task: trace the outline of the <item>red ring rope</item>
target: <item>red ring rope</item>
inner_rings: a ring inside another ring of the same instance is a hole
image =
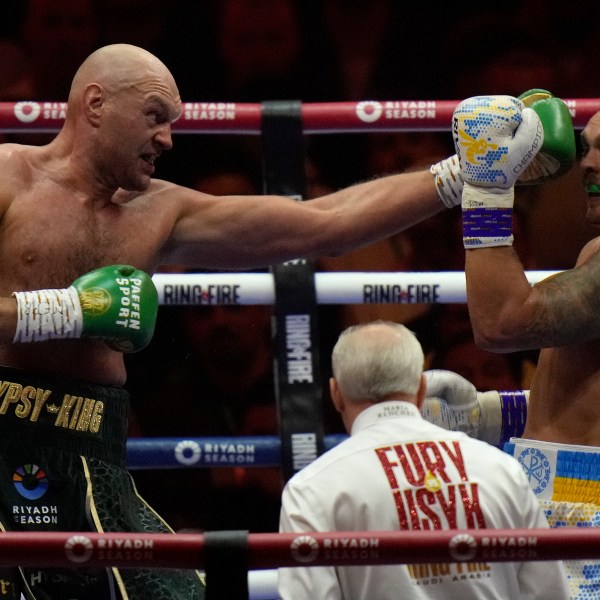
[[[532,560],[571,560],[600,557],[600,528],[529,529],[401,532],[347,532],[299,534],[248,534],[248,569],[263,569],[292,566],[440,563],[445,562],[508,562]],[[203,568],[207,549],[202,534],[160,534],[44,532],[2,532],[0,536],[0,564],[8,566],[57,567],[94,566],[184,568]],[[401,100],[302,104],[303,131],[308,134],[383,131],[445,131],[449,129],[452,113],[458,101],[425,100],[405,101]],[[227,133],[262,134],[262,105],[256,104],[222,103],[184,103],[182,117],[172,126],[175,133]],[[58,132],[64,121],[66,108],[65,102],[1,102],[0,107],[0,132],[22,131]],[[600,109],[600,99],[566,99],[576,128],[583,128],[591,116]]]
[[[600,557],[600,529],[561,528],[557,529],[511,529],[377,532],[369,531],[300,534],[278,533],[247,534],[248,569],[268,569],[280,567],[337,565],[367,565],[472,562],[506,562],[540,560],[573,560]],[[31,567],[147,567],[203,569],[207,548],[202,534],[154,534],[47,532],[2,532],[0,536],[0,565]]]
[[[449,131],[453,111],[459,101],[455,100],[393,100],[385,101],[370,100],[355,102],[304,103],[301,108],[303,132],[307,134],[385,131]],[[256,135],[262,134],[262,104],[221,102],[184,102],[182,117],[173,124],[174,133],[230,133]],[[23,101],[19,102],[0,102],[0,132],[22,131],[57,132],[65,121],[66,103],[53,101],[42,102]],[[583,128],[591,116],[600,109],[600,98],[585,99],[565,99],[573,117],[575,128]]]

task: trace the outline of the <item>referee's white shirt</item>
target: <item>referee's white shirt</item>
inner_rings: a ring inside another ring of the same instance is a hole
[[[371,406],[360,414],[353,425],[350,437],[321,456],[290,479],[283,490],[280,532],[376,531],[391,530],[527,528],[549,527],[519,462],[497,448],[458,432],[450,432],[424,420],[416,406],[408,402],[388,401]],[[279,594],[283,600],[384,600],[417,599],[463,600],[476,599],[505,600],[528,599],[561,600],[569,598],[562,562],[548,561],[464,563],[374,566],[301,567],[279,569]],[[339,556],[359,550],[339,548]],[[519,548],[511,547],[507,552],[516,552]]]

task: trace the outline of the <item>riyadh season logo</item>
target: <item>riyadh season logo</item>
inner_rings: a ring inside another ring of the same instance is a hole
[[[309,563],[314,561],[318,554],[319,550],[319,545],[315,538],[306,535],[304,536],[299,536],[292,541],[290,548],[293,558],[299,563]]]
[[[381,103],[376,101],[361,101],[356,106],[356,115],[362,122],[371,123],[377,121],[383,115],[383,107]]]
[[[26,464],[16,469],[12,477],[13,483],[18,493],[23,497],[29,500],[36,500],[42,497],[46,492],[49,486],[49,482],[43,469],[34,464]]]
[[[16,117],[20,122],[25,123],[30,123],[36,120],[40,116],[41,112],[41,106],[39,103],[30,101],[23,101],[15,104],[14,109],[14,113]]]
[[[474,558],[477,548],[477,544],[474,538],[468,534],[459,534],[452,537],[449,543],[449,553],[456,561],[468,561]]]
[[[184,440],[177,443],[174,451],[176,460],[183,465],[192,465],[197,463],[201,457],[201,449],[198,443],[192,440]]]
[[[93,545],[90,539],[85,536],[79,535],[74,535],[67,539],[64,547],[66,558],[72,562],[79,563],[87,562],[91,558],[93,551]]]

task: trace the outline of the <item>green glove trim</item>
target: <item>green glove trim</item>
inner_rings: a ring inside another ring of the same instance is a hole
[[[114,265],[101,268],[84,275],[73,282],[72,287],[77,291],[81,303],[83,327],[82,336],[104,339],[111,348],[124,352],[134,352],[142,349],[149,343],[153,335],[158,308],[158,293],[149,275],[128,265]]]
[[[576,161],[576,145],[574,128],[570,111],[564,102],[546,90],[540,89],[532,89],[520,95],[519,98],[525,106],[532,109],[538,114],[544,130],[544,140],[540,151],[534,160],[519,179],[518,184],[538,184],[558,178],[569,170]]]

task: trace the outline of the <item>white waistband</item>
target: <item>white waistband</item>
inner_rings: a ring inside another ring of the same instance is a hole
[[[513,444],[517,444],[521,447],[529,446],[530,447],[539,449],[561,451],[583,452],[592,453],[600,453],[600,447],[558,443],[554,442],[549,442],[524,438],[511,438],[509,443]]]

